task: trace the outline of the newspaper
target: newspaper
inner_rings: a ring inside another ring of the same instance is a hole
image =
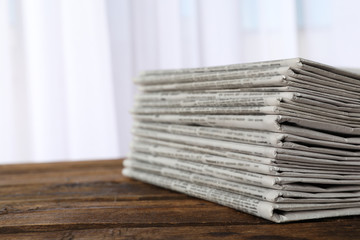
[[[330,79],[325,80],[313,77],[306,76],[299,74],[289,74],[287,75],[264,76],[254,77],[248,77],[236,79],[224,79],[216,81],[197,81],[181,83],[158,84],[154,85],[142,85],[140,89],[148,92],[161,91],[190,90],[213,89],[239,88],[260,87],[292,86],[302,87],[306,89],[315,89],[320,92],[324,92],[334,90],[347,94],[359,95],[358,84],[351,84],[338,81],[333,81]]]
[[[193,93],[189,92],[183,93],[174,92],[171,94],[168,93],[164,94],[161,93],[157,94],[145,94],[141,98],[137,98],[135,102],[134,108],[139,107],[200,107],[223,106],[281,106],[282,103],[304,106],[304,104],[310,107],[316,106],[317,107],[326,107],[324,110],[332,109],[341,111],[358,112],[360,111],[357,107],[357,104],[352,103],[348,103],[319,96],[315,96],[311,94],[298,93],[292,92],[282,92],[235,92],[213,93]]]
[[[250,213],[277,222],[283,222],[318,218],[360,214],[360,75],[355,73],[300,58],[200,68],[146,71],[134,79],[140,90],[136,97],[132,111],[134,122],[132,131],[133,137],[130,153],[124,163],[123,174],[136,179],[201,198]]]
[[[233,115],[272,115],[279,114],[297,117],[301,116],[311,120],[317,120],[325,122],[332,122],[336,121],[340,124],[347,126],[353,126],[360,127],[360,118],[358,117],[359,113],[352,114],[334,110],[329,110],[325,111],[315,110],[310,107],[309,108],[298,106],[287,106],[284,103],[284,107],[268,106],[249,106],[227,107],[187,107],[175,108],[177,107],[169,108],[152,108],[148,107],[144,108],[138,108],[131,110],[135,114],[176,114],[180,115],[201,114],[213,114],[222,115],[226,114]]]
[[[346,175],[339,172],[335,174],[326,173],[318,171],[313,173],[309,171],[307,173],[299,171],[279,172],[275,175],[275,170],[272,170],[272,173],[266,173],[266,170],[271,172],[271,168],[267,170],[265,167],[261,170],[257,170],[251,169],[251,163],[248,170],[235,169],[228,167],[213,166],[212,164],[205,164],[201,163],[158,156],[149,155],[142,153],[134,152],[128,157],[135,159],[155,164],[168,166],[188,171],[192,171],[200,173],[214,176],[225,179],[234,179],[234,181],[248,181],[247,184],[264,185],[267,187],[274,187],[274,185],[281,185],[293,183],[322,184],[349,185],[358,184],[360,179],[359,175],[354,173]],[[258,168],[262,166],[257,163]],[[262,171],[264,173],[257,173]]]
[[[293,149],[288,149],[265,146],[254,145],[242,143],[237,143],[226,141],[201,138],[189,136],[168,134],[151,131],[139,131],[134,132],[135,135],[140,137],[143,139],[147,139],[152,141],[159,140],[163,142],[183,144],[192,144],[192,146],[235,152],[264,157],[299,162],[307,162],[312,161],[318,164],[327,164],[356,165],[359,158],[356,153],[352,154],[336,155],[316,152],[318,151],[309,152]]]
[[[216,72],[214,73],[223,72],[230,72],[236,70],[246,71],[251,70],[258,69],[277,68],[283,66],[301,66],[301,59],[290,59],[270,61],[257,62],[251,63],[237,64],[220,66],[206,67],[194,68],[180,69],[158,70],[153,70],[142,72],[139,77],[147,76],[156,75],[154,76],[167,75],[187,74],[200,73],[207,73]]]
[[[314,136],[307,134],[311,137],[304,137],[289,133],[283,133],[264,131],[245,129],[236,129],[212,127],[193,126],[174,124],[143,122],[135,122],[133,124],[133,128],[144,129],[166,132],[176,134],[180,134],[208,138],[238,142],[259,145],[299,149],[310,148],[314,146],[329,147],[333,148],[359,150],[360,148],[360,144],[354,144],[348,143],[348,140],[343,138],[337,138],[336,136],[328,134],[324,135],[320,133],[318,135],[313,131]]]
[[[191,144],[197,146],[213,148],[227,150],[265,157],[274,157],[280,154],[285,154],[299,156],[304,156],[317,158],[330,159],[341,161],[360,161],[360,152],[356,151],[350,151],[326,148],[308,147],[307,151],[297,150],[295,146],[288,149],[286,148],[282,148],[269,146],[265,146],[249,144],[238,142],[226,141],[206,138],[191,136],[175,134],[171,134],[164,132],[141,129],[134,129],[133,132],[134,135],[139,136],[167,141]]]
[[[238,169],[236,173],[248,176],[243,172],[245,171],[253,173],[259,178],[261,178],[256,173],[273,176],[269,179],[274,179],[274,176],[282,177],[288,180],[289,182],[291,177],[292,181],[305,181],[302,179],[294,179],[297,178],[315,178],[317,177],[323,179],[327,182],[327,179],[354,180],[358,180],[359,178],[358,174],[353,172],[347,172],[332,170],[314,170],[302,171],[296,168],[286,168],[253,163],[244,161],[239,161],[235,162],[232,158],[228,162],[223,159],[216,156],[208,156],[200,162],[199,159],[194,159],[194,154],[188,154],[191,156],[178,159],[146,154],[141,152],[134,152],[128,156],[129,158],[147,162],[176,168],[184,170],[193,171],[197,172],[200,169],[209,175],[206,171],[210,171],[213,175],[219,171],[228,171],[233,172],[222,177],[230,177],[234,173],[234,169]],[[224,163],[233,163],[234,166],[225,165]],[[220,170],[216,166],[220,166],[222,170]],[[217,161],[215,164],[211,161]],[[242,178],[241,181],[245,181]],[[263,184],[262,182],[257,184]],[[190,159],[190,161],[186,160]]]
[[[157,144],[153,144],[137,141],[132,144],[130,156],[142,154],[148,154],[146,155],[157,157],[157,156],[190,161],[198,162],[206,164],[232,168],[236,169],[247,170],[247,171],[265,174],[283,176],[294,176],[298,173],[301,177],[304,173],[334,174],[341,174],[342,176],[347,175],[353,175],[360,171],[359,165],[355,161],[355,165],[351,165],[351,169],[343,168],[339,170],[338,166],[336,166],[325,168],[314,168],[310,169],[301,167],[296,165],[290,165],[286,167],[278,164],[276,160],[264,159],[252,155],[238,154],[236,158],[226,157],[208,153],[206,154],[185,149],[173,147]]]
[[[243,97],[238,94],[231,93],[223,94],[213,94],[209,93],[205,94],[205,98],[191,99],[195,94],[184,94],[181,96],[176,96],[175,100],[166,100],[163,98],[159,101],[136,101],[133,112],[140,114],[163,113],[182,113],[186,114],[204,111],[218,113],[226,113],[230,114],[235,111],[241,113],[245,111],[252,113],[258,109],[258,113],[268,113],[269,106],[275,106],[278,108],[271,108],[277,113],[290,111],[315,115],[332,118],[336,118],[348,123],[359,122],[360,111],[356,104],[343,103],[343,102],[305,94],[286,92],[272,92],[266,95],[256,92],[245,92]]]
[[[218,72],[214,73],[207,73],[187,74],[165,75],[145,76],[147,75],[140,76],[134,79],[134,82],[139,84],[146,85],[158,84],[177,83],[193,82],[210,81],[214,81],[234,79],[245,78],[269,77],[279,75],[286,75],[288,71],[290,71],[289,67],[276,67],[278,68],[258,69],[252,69],[245,71]]]
[[[215,188],[248,196],[272,202],[304,203],[317,202],[317,203],[324,202],[353,202],[358,201],[360,197],[360,191],[327,193],[309,193],[297,191],[293,191],[276,189],[263,187],[226,180],[192,172],[180,170],[175,168],[153,164],[149,164],[141,161],[130,159],[124,160],[124,166],[164,176],[178,179],[202,185],[210,186]]]
[[[360,75],[356,73],[337,68],[324,64],[301,58],[295,58],[293,59],[288,59],[278,60],[259,62],[239,64],[235,64],[231,65],[210,67],[198,68],[179,69],[169,70],[156,70],[143,72],[140,76],[140,81],[142,84],[141,78],[149,76],[157,76],[157,77],[166,75],[175,77],[180,74],[187,74],[210,73],[223,73],[237,71],[245,72],[257,70],[261,71],[271,69],[278,69],[282,67],[287,67],[298,72],[301,70],[319,76],[344,82],[354,83],[356,84],[358,79],[360,81]]]
[[[204,147],[189,145],[182,143],[178,143],[166,141],[159,140],[151,138],[147,138],[141,137],[141,138],[134,136],[134,142],[137,143],[154,144],[165,147],[175,148],[181,150],[182,152],[185,151],[197,152],[201,154],[208,154],[212,155],[225,157],[231,159],[239,160],[271,165],[281,167],[285,167],[289,168],[293,167],[297,169],[302,169],[306,170],[310,169],[327,170],[350,171],[350,172],[359,171],[359,165],[357,161],[349,161],[329,159],[324,159],[316,158],[305,156],[293,156],[291,155],[278,153],[274,158],[267,157],[263,157],[237,152],[219,149]],[[139,150],[144,152],[144,149]],[[234,166],[237,163],[232,163]],[[226,164],[230,164],[230,163],[223,163]],[[168,157],[172,157],[171,155]]]
[[[226,206],[279,223],[293,221],[319,218],[324,217],[347,216],[360,214],[359,202],[339,203],[310,203],[306,204],[284,203],[272,203],[267,201],[261,200],[243,195],[208,187],[185,181],[153,174],[143,171],[136,170],[132,168],[125,168],[123,171],[123,175],[137,179],[145,182],[176,191],[184,193],[188,195],[211,201]]]
[[[201,115],[197,114],[188,115],[170,114],[138,114],[134,115],[134,119],[139,121],[167,123],[186,124],[192,124],[206,126],[226,127],[233,128],[251,129],[266,130],[280,133],[285,126],[292,126],[294,125],[299,127],[341,134],[354,135],[355,140],[360,133],[360,127],[354,127],[348,124],[337,121],[326,120],[322,121],[318,118],[309,116],[304,114],[302,115],[288,113],[286,114],[250,115],[246,114],[242,115],[228,114],[221,115],[213,114],[214,115],[204,114]]]
[[[142,92],[142,94],[135,97],[135,100],[152,101],[177,100],[182,99],[184,95],[188,95],[187,100],[202,99],[213,99],[213,93],[221,95],[226,94],[234,95],[234,97],[245,97],[253,93],[264,93],[257,96],[265,96],[278,92],[289,92],[299,94],[306,94],[310,96],[317,96],[323,99],[334,100],[340,102],[358,104],[360,100],[355,97],[347,97],[342,94],[343,93],[328,89],[326,93],[317,91],[310,89],[305,89],[300,87],[286,86],[282,87],[264,87],[244,88],[226,89],[206,90],[180,91],[158,92]],[[227,96],[224,98],[228,98]]]

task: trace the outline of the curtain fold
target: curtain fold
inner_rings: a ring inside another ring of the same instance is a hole
[[[0,69],[0,108],[1,112],[0,123],[0,150],[1,158],[4,159],[0,163],[10,163],[15,156],[14,151],[14,121],[13,114],[14,105],[12,97],[13,95],[13,86],[11,80],[11,73],[10,69],[11,63],[11,41],[10,24],[9,9],[10,9],[8,1],[4,0],[0,0]]]

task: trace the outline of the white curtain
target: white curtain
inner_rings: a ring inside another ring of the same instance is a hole
[[[0,0],[0,163],[55,161],[114,158],[126,155],[130,141],[131,117],[129,113],[135,88],[130,80],[141,71],[147,69],[193,67],[295,57],[299,56],[338,66],[359,67],[357,56],[360,52],[359,1],[351,0],[197,0],[7,0]]]

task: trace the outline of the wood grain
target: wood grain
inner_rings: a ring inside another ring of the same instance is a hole
[[[105,160],[103,161],[71,162],[40,164],[6,165],[0,167],[0,239],[249,239],[253,240],[264,239],[360,239],[360,216],[351,217],[326,219],[285,224],[277,224],[225,207],[129,179],[121,175],[122,160]]]

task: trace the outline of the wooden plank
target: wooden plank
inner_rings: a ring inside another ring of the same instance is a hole
[[[16,165],[2,166],[0,172],[0,239],[254,239],[360,239],[360,216],[317,220],[296,223],[284,224],[276,224],[232,209],[146,184],[123,177],[120,173],[122,166],[121,161],[117,160],[109,161],[62,163]]]
[[[121,175],[121,170],[113,171],[98,169],[94,169],[93,171],[85,170],[51,173],[53,172],[45,173],[35,173],[23,174],[15,175],[17,174],[9,175],[5,174],[0,176],[0,187],[19,185],[37,184],[62,183],[80,183],[98,181],[125,181],[129,180]]]
[[[69,204],[55,205],[51,208],[39,204],[37,207],[29,209],[14,208],[5,213],[0,216],[0,231],[2,232],[47,230],[50,231],[70,229],[77,229],[88,228],[89,225],[96,228],[107,226],[136,227],[167,227],[189,225],[223,225],[224,223],[233,224],[247,224],[251,218],[253,223],[255,221],[266,221],[246,214],[241,214],[237,211],[204,201],[193,199],[185,199],[181,201],[165,200],[139,201],[128,201],[107,203],[99,202],[95,204],[81,203],[83,204]]]
[[[360,224],[358,217],[353,217],[337,219],[329,219],[289,224],[273,224],[268,221],[224,207],[204,201],[195,199],[184,199],[175,201],[171,200],[153,201],[119,202],[63,202],[59,204],[55,202],[45,203],[38,203],[38,205],[26,204],[19,204],[0,217],[0,232],[5,233],[15,232],[72,230],[102,228],[106,226],[110,228],[119,227],[122,229],[137,228],[141,233],[144,228],[160,228],[156,231],[164,232],[161,234],[169,234],[171,233],[158,230],[161,228],[172,228],[177,231],[183,226],[200,227],[211,226],[219,231],[217,226],[243,226],[236,229],[259,229],[259,226],[269,225],[273,231],[266,229],[267,233],[275,234],[274,230],[279,231],[284,231],[284,228],[290,231],[289,226],[293,229],[303,229],[311,226],[316,231],[322,231],[327,227],[342,229],[346,229],[353,234],[358,234],[359,230],[357,226]],[[214,233],[215,237],[223,235]],[[349,226],[349,220],[353,222]]]
[[[111,160],[113,161],[100,161],[96,162],[90,161],[91,162],[57,163],[34,164],[18,165],[8,165],[0,166],[0,186],[15,185],[25,184],[42,183],[69,182],[83,182],[103,180],[108,181],[116,180],[121,181],[125,181],[129,178],[126,178],[121,175],[122,165],[122,161],[117,160],[117,161]],[[35,167],[38,166],[38,169]]]
[[[91,176],[91,178],[76,178],[72,181],[68,180],[61,182],[57,181],[54,183],[42,183],[10,186],[4,187],[0,187],[0,206],[15,201],[35,201],[54,200],[59,201],[71,199],[75,200],[78,199],[108,199],[127,200],[132,199],[136,200],[140,199],[157,199],[182,198],[186,197],[185,195],[171,191],[166,190],[158,187],[142,183],[141,182],[125,178],[118,174],[113,175],[105,175],[97,177]]]
[[[190,239],[207,240],[222,240],[241,239],[258,240],[262,239],[271,240],[327,240],[332,239],[336,240],[357,239],[360,235],[360,228],[351,228],[346,224],[350,219],[345,219],[345,222],[314,222],[291,224],[278,225],[269,223],[258,225],[237,225],[199,226],[154,227],[141,228],[133,227],[109,227],[94,229],[72,230],[67,230],[52,232],[38,232],[15,234],[5,234],[1,235],[1,239],[17,239],[21,240],[30,239],[28,240],[36,239],[40,240],[45,239],[150,239],[154,240],[169,239],[173,239],[186,240]]]
[[[115,159],[111,160],[100,160],[84,161],[67,161],[63,162],[45,163],[37,164],[39,163],[19,164],[0,165],[0,174],[15,174],[28,173],[53,172],[70,171],[73,169],[95,169],[101,167],[105,168],[112,169],[122,168],[122,159]]]

